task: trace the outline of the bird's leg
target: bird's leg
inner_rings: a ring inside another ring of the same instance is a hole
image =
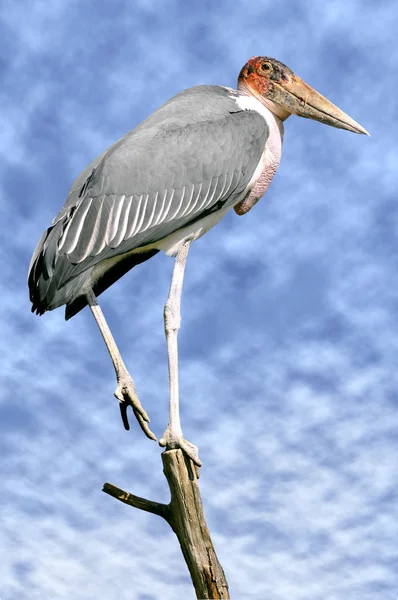
[[[111,332],[95,295],[91,289],[86,295],[89,306],[100,330],[110,355],[115,370],[117,381],[117,388],[115,392],[115,396],[119,401],[120,410],[123,423],[126,430],[130,429],[127,414],[127,407],[131,406],[141,428],[149,439],[156,440],[155,436],[149,428],[148,424],[150,420],[147,414],[141,405],[135,389],[134,383],[124,363]]]
[[[159,442],[160,446],[165,446],[169,449],[181,448],[190,459],[194,462],[197,467],[201,466],[201,462],[198,457],[198,452],[196,447],[192,444],[184,439],[181,427],[179,411],[178,355],[177,337],[181,322],[180,305],[181,307],[181,297],[185,267],[190,241],[186,241],[176,255],[169,294],[164,309],[164,322],[168,353],[169,381],[170,394],[169,417],[169,424],[163,436]]]

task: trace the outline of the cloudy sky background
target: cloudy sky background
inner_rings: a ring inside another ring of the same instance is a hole
[[[282,600],[365,600],[397,598],[398,500],[397,490],[398,374],[396,253],[398,249],[396,83],[398,60],[398,6],[392,1],[268,2],[170,2],[3,1],[1,9],[0,176],[1,447],[0,600],[71,599],[167,600],[195,597],[174,533],[158,517],[128,508],[100,492],[105,480],[156,501],[169,501],[158,446],[144,438],[135,423],[129,433],[123,431],[114,394],[114,372],[94,321],[87,309],[65,324],[62,308],[41,318],[31,315],[26,282],[28,264],[36,242],[59,209],[75,176],[99,153],[178,91],[198,83],[234,85],[240,68],[253,55],[275,56],[362,124],[373,135],[370,139],[294,117],[286,122],[284,154],[280,168],[265,198],[243,219],[232,214],[191,248],[185,280],[180,338],[180,378],[183,428],[186,437],[199,446],[203,467],[200,483],[209,527],[234,598]],[[162,317],[173,261],[160,255],[134,270],[101,297],[102,306],[158,436],[167,424],[167,364]]]

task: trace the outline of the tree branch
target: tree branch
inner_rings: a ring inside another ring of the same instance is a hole
[[[142,510],[161,516],[167,520],[166,514],[168,511],[168,506],[164,504],[151,501],[129,493],[114,485],[106,482],[103,487],[102,491],[126,504],[127,504],[136,508]]]
[[[171,495],[169,524],[177,536],[195,588],[197,599],[229,599],[228,586],[222,567],[217,558],[204,515],[198,480],[192,462],[179,450],[170,450],[162,454],[164,472],[170,488]]]
[[[195,588],[197,599],[229,599],[228,585],[222,567],[217,558],[207,525],[205,520],[198,481],[193,463],[179,449],[162,452],[162,458],[164,473],[169,485],[172,500],[166,505],[144,499],[130,494],[111,484],[107,483],[103,486],[103,491],[127,504],[163,517],[169,524],[177,536]]]

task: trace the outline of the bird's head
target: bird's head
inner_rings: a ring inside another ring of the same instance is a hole
[[[291,113],[303,117],[313,119],[334,127],[348,130],[357,133],[369,135],[367,131],[337,107],[298,77],[286,66],[273,58],[263,57],[253,57],[248,61],[239,74],[238,83],[239,90],[255,96],[282,120],[286,119]]]

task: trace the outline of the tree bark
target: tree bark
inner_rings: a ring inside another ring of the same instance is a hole
[[[191,461],[179,449],[162,452],[163,470],[169,485],[171,495],[171,499],[168,505],[151,501],[132,495],[109,483],[104,484],[103,491],[127,504],[163,517],[169,524],[177,536],[195,589],[197,599],[229,599],[228,585],[222,567],[217,558],[207,525],[205,520],[196,469]]]

